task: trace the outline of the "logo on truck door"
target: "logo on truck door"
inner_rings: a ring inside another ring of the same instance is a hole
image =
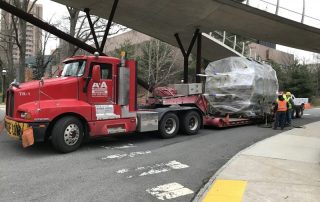
[[[93,83],[92,88],[92,97],[106,97],[108,93],[106,82],[102,81],[104,82],[98,83]]]

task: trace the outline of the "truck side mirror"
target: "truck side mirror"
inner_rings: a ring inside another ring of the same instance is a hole
[[[96,83],[100,82],[101,78],[100,66],[99,65],[95,65],[93,66],[92,75],[92,80],[95,84]]]

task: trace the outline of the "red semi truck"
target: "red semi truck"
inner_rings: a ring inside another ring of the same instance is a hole
[[[71,152],[77,149],[86,137],[106,136],[110,134],[138,132],[158,131],[159,135],[164,138],[170,138],[175,136],[179,130],[188,135],[197,134],[200,127],[204,125],[211,125],[220,127],[247,124],[253,121],[248,119],[232,119],[228,117],[219,118],[208,115],[208,101],[201,93],[192,95],[175,95],[164,97],[152,98],[148,101],[149,105],[146,109],[137,109],[137,97],[136,62],[132,60],[127,60],[95,54],[91,56],[75,56],[65,60],[63,70],[60,77],[45,80],[22,83],[12,83],[7,92],[5,126],[9,135],[21,140],[24,146],[50,139],[54,147],[61,152]]]

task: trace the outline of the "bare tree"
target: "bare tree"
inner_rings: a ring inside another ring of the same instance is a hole
[[[16,20],[17,18],[12,16],[12,20],[15,36],[15,42],[19,50],[19,65],[17,73],[17,79],[20,83],[25,81],[25,66],[26,62],[25,58],[26,54],[26,41],[27,23],[24,19],[18,18],[18,20]],[[18,8],[25,12],[30,13],[37,1],[37,0],[32,1],[28,0],[20,1],[22,0],[13,0],[13,4]]]
[[[139,59],[138,58],[139,63],[139,67],[138,71],[142,78],[146,78],[149,86],[155,86],[164,85],[174,81],[176,77],[182,70],[175,66],[176,57],[176,53],[171,45],[165,43],[155,39],[153,39],[143,44],[141,49],[142,53]]]
[[[76,26],[79,19],[79,15],[80,11],[81,10],[67,6],[67,8],[69,15],[69,34],[74,37],[75,37],[76,33]],[[76,47],[73,44],[69,43],[68,44],[67,55],[69,56],[74,54],[75,50]]]
[[[62,27],[62,29],[65,29],[70,35],[83,41],[84,42],[93,43],[93,39],[91,33],[90,27],[86,18],[86,15],[81,10],[67,6],[67,8],[69,16],[67,17],[69,25],[68,29],[67,27]],[[100,18],[96,16],[90,16],[92,17],[92,21],[98,40],[98,41],[103,37],[105,29],[107,22],[107,20]],[[115,23],[113,23],[111,27],[111,29],[109,35],[113,35],[118,33],[127,29],[127,28],[122,26]],[[76,53],[79,49],[79,47],[75,46],[72,44],[68,44],[68,49],[65,54],[67,54],[64,56],[70,56],[76,54]]]
[[[50,53],[51,54],[46,55],[46,51],[49,39],[50,39],[52,35],[51,34],[47,32],[43,32],[42,40],[43,40],[42,46],[40,50],[37,54],[35,60],[36,58],[35,64],[35,68],[33,72],[33,79],[37,79],[38,80],[42,78],[48,66],[52,61],[54,59],[55,55],[58,51],[58,49],[56,49]],[[51,22],[51,21],[52,20],[48,21]],[[51,24],[50,22],[49,24]]]
[[[9,81],[12,81],[15,76],[15,69],[14,65],[13,52],[15,41],[16,41],[14,33],[14,23],[10,22],[14,19],[17,23],[17,19],[13,18],[11,14],[2,12],[1,15],[1,26],[0,39],[0,48],[3,54],[1,55],[4,62],[3,66],[7,69],[8,75],[8,77],[7,75]]]

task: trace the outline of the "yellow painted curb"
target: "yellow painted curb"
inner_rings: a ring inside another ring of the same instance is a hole
[[[218,179],[220,180],[216,180],[202,201],[205,202],[241,202],[245,189],[246,189],[247,181],[235,180],[226,180]]]

